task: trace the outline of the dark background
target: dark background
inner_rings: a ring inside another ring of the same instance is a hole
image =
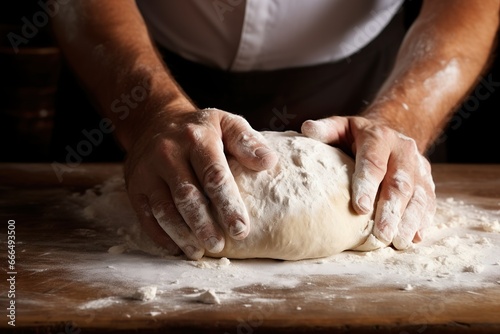
[[[49,24],[42,26],[16,54],[6,36],[12,32],[22,36],[23,16],[33,23],[33,15],[41,9],[37,1],[24,1],[3,3],[0,18],[0,161],[9,162],[48,162],[65,160],[60,151],[56,151],[52,148],[63,144],[74,148],[82,138],[81,130],[98,128],[99,116],[89,102],[65,64],[60,51],[51,36]],[[498,128],[500,123],[500,85],[486,98],[479,100],[472,90],[471,95],[457,111],[462,110],[461,116],[450,123],[448,127],[430,150],[431,162],[469,163],[500,163],[500,132]],[[102,144],[95,146],[90,154],[84,158],[83,162],[102,161],[121,161],[125,156],[115,143],[112,134],[107,134]],[[498,47],[494,52],[492,60],[483,76],[495,82],[500,82],[500,59],[497,55]],[[418,14],[421,3],[419,0],[407,0],[405,4],[406,20],[408,27]],[[72,131],[54,131],[62,128]],[[64,124],[57,120],[65,119]]]

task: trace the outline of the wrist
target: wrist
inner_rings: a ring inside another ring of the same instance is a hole
[[[420,114],[409,105],[403,102],[395,100],[387,100],[383,101],[376,101],[360,115],[380,125],[388,127],[398,132],[415,140],[420,152],[423,153],[431,141],[434,127],[429,120],[419,116]]]
[[[125,151],[129,151],[133,144],[142,136],[146,133],[154,135],[159,131],[158,128],[168,123],[168,119],[180,113],[193,112],[198,110],[194,103],[187,98],[179,89],[165,88],[160,90],[155,86],[148,86],[146,85],[142,91],[145,96],[136,100],[128,99],[129,103],[124,103],[120,104],[120,108],[111,109],[113,113],[117,112],[116,132],[116,136]]]

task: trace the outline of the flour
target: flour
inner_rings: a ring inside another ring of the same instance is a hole
[[[247,208],[251,228],[250,233],[245,239],[235,238],[238,231],[225,231],[225,246],[220,252],[205,251],[205,256],[236,258],[266,258],[290,260],[299,260],[329,256],[362,245],[365,250],[370,248],[365,242],[373,230],[372,210],[363,215],[355,215],[351,207],[350,192],[350,182],[354,167],[354,160],[338,149],[291,131],[287,132],[262,132],[279,157],[279,162],[272,168],[258,173],[240,165],[234,158],[229,158],[228,164],[242,198],[243,206]],[[145,246],[153,254],[158,255],[158,249],[153,249],[147,237],[143,237],[125,194],[120,195],[115,192],[113,196],[114,204],[110,202],[96,205],[105,208],[108,222],[114,220],[123,226],[129,221],[133,230],[127,233],[132,248],[144,249]],[[152,210],[159,224],[183,250],[198,243],[190,233],[181,233],[186,237],[179,242],[177,237],[179,228],[189,229],[187,225],[179,222],[160,207]],[[222,226],[224,217],[220,213],[217,204],[227,202],[227,198],[234,197],[233,193],[217,190],[222,197],[211,202],[211,216]],[[190,186],[187,191],[181,191],[184,195],[179,195],[174,191],[175,197],[193,197],[196,192]],[[176,199],[174,202],[182,204],[179,210],[183,217],[187,216],[184,200]],[[236,215],[237,208],[221,208],[232,216],[248,216],[243,213]],[[208,213],[203,209],[204,215],[197,208],[193,214],[195,218],[205,217]],[[219,181],[212,180],[215,184],[204,187],[210,191],[218,188]],[[118,205],[117,211],[121,211],[114,217],[109,205]],[[92,216],[94,209],[87,208],[86,216]],[[117,193],[124,192],[123,186],[111,181],[121,188]],[[188,252],[189,258],[198,258],[193,256]],[[149,202],[159,202],[152,198]],[[195,206],[190,200],[190,208]],[[112,186],[108,183],[104,188]],[[202,202],[199,207],[205,207]]]
[[[220,304],[220,300],[216,293],[214,289],[210,289],[201,293],[197,298],[198,301],[204,304]]]
[[[107,234],[101,246],[102,252],[95,261],[95,253],[84,255],[72,264],[71,269],[77,278],[105,288],[110,297],[81,302],[79,308],[84,310],[114,307],[130,300],[130,292],[146,286],[157,286],[156,297],[147,303],[155,313],[158,306],[162,312],[172,312],[187,307],[207,307],[201,303],[193,303],[204,293],[211,290],[216,297],[225,304],[233,302],[250,307],[255,303],[273,304],[281,301],[260,293],[264,291],[293,289],[299,292],[303,289],[326,281],[342,279],[349,282],[348,286],[332,284],[330,290],[319,289],[312,292],[314,298],[330,300],[352,298],[352,289],[374,286],[389,287],[402,293],[427,289],[460,289],[473,292],[477,288],[486,288],[500,285],[500,235],[499,231],[500,205],[485,209],[471,204],[466,196],[455,198],[438,195],[436,213],[432,226],[427,229],[424,241],[400,252],[389,246],[368,252],[346,251],[329,257],[297,261],[277,261],[266,259],[253,259],[245,260],[205,258],[199,261],[189,261],[184,256],[172,257],[163,249],[153,244],[140,228],[134,218],[134,213],[129,206],[122,177],[117,175],[101,185],[82,194],[75,194],[72,199],[89,223],[83,231],[77,231],[79,239],[94,240],[97,230],[106,227]],[[275,193],[275,200],[286,203],[286,194]],[[117,244],[122,252],[105,252]]]
[[[400,252],[388,246],[369,252],[346,251],[333,256],[314,260],[279,262],[268,260],[236,260],[204,258],[200,261],[187,261],[183,256],[173,257],[153,244],[130,217],[134,213],[122,202],[127,200],[121,177],[117,176],[99,187],[72,198],[80,205],[85,216],[95,224],[110,227],[109,249],[114,244],[127,245],[124,254],[105,254],[101,259],[101,268],[91,264],[73,263],[74,270],[94,280],[102,280],[106,284],[142,287],[152,285],[157,286],[159,296],[170,291],[183,291],[187,288],[202,287],[206,290],[211,289],[224,296],[224,301],[236,300],[250,305],[256,296],[241,292],[244,287],[259,286],[281,289],[295,288],[311,283],[312,278],[329,276],[357,278],[352,282],[352,286],[393,285],[395,289],[404,289],[411,285],[412,289],[430,288],[439,289],[486,287],[500,284],[500,235],[495,228],[500,218],[500,211],[485,210],[469,204],[465,200],[448,197],[437,199],[437,210],[433,224],[427,231],[425,240],[419,244],[414,244],[408,249]],[[87,302],[81,308],[95,308],[110,307],[121,301],[117,297]],[[189,299],[184,291],[168,307],[174,307]],[[338,291],[337,296],[344,296],[344,292]],[[117,290],[116,295],[123,295]]]
[[[199,261],[191,261],[192,265],[198,268],[212,268],[210,269],[216,268],[220,268],[225,267],[230,265],[230,260],[224,257],[223,257],[214,263],[215,262]]]
[[[89,302],[84,303],[79,307],[81,310],[90,309],[97,309],[109,307],[116,304],[120,302],[119,298],[113,297],[105,297],[107,298],[103,298],[89,301]]]
[[[481,220],[485,220],[480,225],[483,231],[488,232],[493,232],[500,233],[500,224],[498,220],[490,221],[489,222],[487,217],[481,217]]]
[[[436,101],[439,101],[439,98],[443,96],[443,94],[455,93],[459,87],[454,83],[462,81],[461,80],[462,69],[460,67],[460,63],[454,57],[448,61],[441,61],[440,63],[441,69],[424,80],[423,85],[426,91],[425,97],[421,102],[421,106],[420,110],[424,111],[427,110],[431,111],[435,109]]]
[[[142,301],[147,301],[152,300],[156,297],[157,287],[155,286],[145,286],[137,289],[133,295],[130,298]]]

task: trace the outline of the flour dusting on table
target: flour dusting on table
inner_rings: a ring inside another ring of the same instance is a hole
[[[199,261],[189,261],[184,257],[169,256],[159,247],[153,245],[134,220],[129,219],[134,214],[128,205],[128,201],[121,178],[114,178],[97,188],[88,190],[84,195],[75,195],[73,199],[82,207],[83,215],[96,226],[106,226],[116,240],[108,245],[109,253],[103,254],[99,267],[83,263],[75,263],[75,270],[83,275],[107,282],[111,285],[126,285],[136,290],[143,286],[157,286],[156,301],[161,302],[163,293],[179,290],[178,299],[168,301],[169,307],[175,308],[184,301],[195,296],[206,298],[213,304],[237,301],[250,305],[259,297],[250,292],[260,288],[295,288],[313,284],[318,277],[347,278],[353,281],[351,286],[392,286],[403,293],[420,289],[439,289],[458,288],[466,290],[497,285],[500,280],[500,202],[497,210],[484,210],[458,199],[450,198],[438,198],[438,206],[433,226],[426,230],[424,241],[404,251],[398,251],[390,247],[368,252],[349,251],[327,258],[297,261],[251,260],[236,260],[204,258]],[[81,307],[104,307],[114,305],[115,299],[107,299],[88,303]],[[322,298],[336,298],[336,296],[318,296]]]

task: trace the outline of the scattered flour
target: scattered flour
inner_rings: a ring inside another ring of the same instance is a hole
[[[149,315],[155,317],[153,316],[157,316],[161,314],[162,314],[162,312],[156,311],[151,311],[147,313]]]
[[[83,310],[88,309],[97,309],[109,307],[120,302],[120,300],[114,297],[105,297],[107,298],[102,298],[90,301],[83,304],[82,304],[79,308]]]
[[[197,301],[198,301],[204,304],[220,304],[220,300],[216,293],[214,289],[208,289],[197,296]]]
[[[132,298],[138,300],[143,301],[147,301],[152,300],[156,297],[157,287],[155,286],[144,286],[146,287],[142,287],[138,288],[132,296]]]
[[[205,269],[209,268],[213,269],[214,268],[219,268],[226,267],[230,265],[230,260],[225,257],[222,257],[215,262],[199,261],[191,261],[192,265],[198,268],[205,268]]]
[[[495,232],[500,233],[500,223],[498,220],[492,221],[488,221],[486,217],[485,218],[486,221],[485,221],[480,225],[482,229],[486,232]],[[482,216],[481,218],[483,218]]]
[[[427,230],[425,240],[404,251],[399,251],[388,247],[369,252],[346,251],[331,257],[312,260],[292,261],[279,261],[262,259],[236,260],[205,258],[199,261],[191,261],[182,256],[177,257],[169,256],[160,248],[153,245],[148,238],[129,217],[134,214],[121,204],[126,198],[121,178],[115,178],[101,186],[73,198],[83,208],[84,216],[97,226],[106,226],[109,232],[108,244],[102,246],[111,250],[99,257],[99,266],[89,254],[89,260],[81,259],[72,265],[75,272],[93,282],[105,284],[116,297],[102,298],[81,304],[80,309],[96,309],[113,306],[127,299],[126,294],[117,289],[113,291],[114,286],[125,286],[137,289],[147,286],[158,287],[157,294],[169,294],[162,305],[162,311],[169,309],[178,310],[180,304],[194,299],[200,303],[218,304],[222,295],[225,303],[233,301],[250,306],[260,298],[257,292],[261,289],[282,289],[299,288],[316,284],[314,280],[323,277],[347,278],[352,289],[358,286],[392,286],[396,290],[411,291],[417,287],[443,290],[457,288],[467,290],[500,284],[500,236],[498,229],[500,210],[484,210],[459,199],[438,197],[437,210],[433,226]],[[349,298],[348,291],[340,289],[333,294],[322,295],[322,291],[317,292],[319,298]],[[155,298],[153,303],[159,303],[165,299]],[[271,304],[279,299],[265,299]],[[174,291],[176,298],[170,298]]]

